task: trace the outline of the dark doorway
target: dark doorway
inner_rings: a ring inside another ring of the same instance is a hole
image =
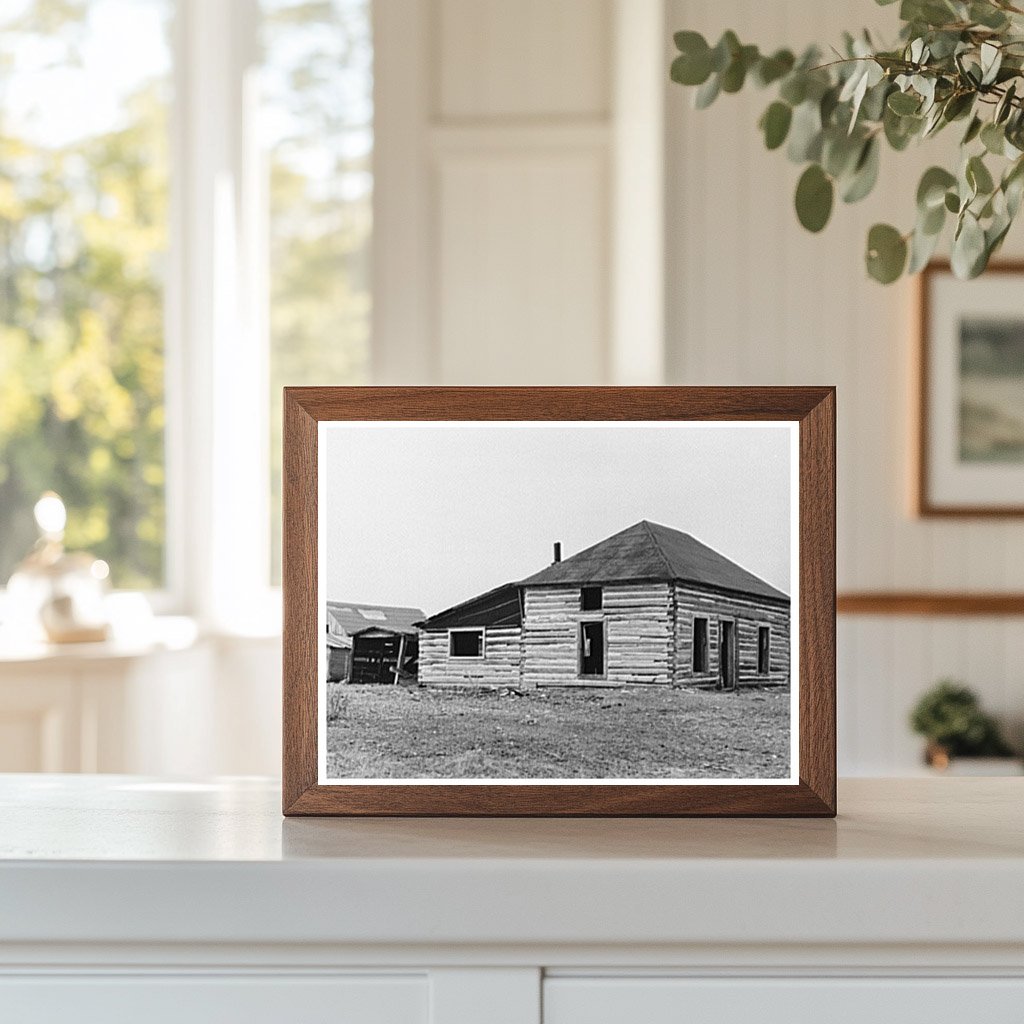
[[[584,622],[580,624],[579,639],[579,655],[580,675],[585,676],[603,676],[605,672],[605,644],[604,623],[600,621],[594,622]]]
[[[351,682],[355,684],[373,685],[380,684],[390,684],[396,682],[395,671],[398,665],[401,638],[397,636],[378,637],[356,636],[353,643]]]
[[[729,690],[735,689],[737,684],[736,671],[736,625],[734,621],[721,621],[720,626],[719,655],[720,681],[721,688]]]

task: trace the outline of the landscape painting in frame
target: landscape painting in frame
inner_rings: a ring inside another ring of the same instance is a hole
[[[924,276],[921,336],[921,421],[919,510],[925,515],[1024,515],[1024,306],[1021,302],[1024,280],[1020,266],[995,264],[982,277],[971,281],[958,281],[945,266],[932,266]]]
[[[405,783],[798,784],[798,424],[790,421],[620,422],[331,421],[318,424],[319,762],[319,784]]]

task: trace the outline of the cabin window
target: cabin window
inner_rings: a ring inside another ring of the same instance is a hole
[[[770,627],[766,626],[760,626],[758,634],[758,674],[763,675],[769,674],[770,668]]]
[[[698,617],[693,619],[693,640],[692,669],[695,674],[707,673],[708,669],[708,618]]]
[[[449,631],[449,655],[454,658],[481,658],[483,654],[483,629],[461,629]]]
[[[580,606],[582,611],[598,611],[602,609],[603,601],[602,588],[599,586],[586,586],[581,589],[581,601]]]

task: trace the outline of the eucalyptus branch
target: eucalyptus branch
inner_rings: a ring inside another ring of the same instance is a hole
[[[961,278],[979,275],[1002,243],[1024,199],[1024,28],[1013,16],[1024,16],[1024,10],[1008,0],[901,0],[899,13],[902,24],[896,48],[879,50],[865,32],[858,40],[847,34],[842,48],[831,48],[837,59],[824,62],[814,46],[798,58],[788,49],[766,54],[727,31],[713,47],[699,33],[683,31],[674,36],[679,54],[673,62],[670,76],[680,84],[696,87],[696,106],[709,107],[721,93],[739,92],[749,81],[777,92],[758,122],[768,150],[784,147],[789,160],[804,166],[794,194],[799,223],[814,233],[823,229],[830,219],[837,194],[847,204],[866,198],[878,180],[882,144],[899,152],[959,121],[965,126],[957,168],[930,167],[917,188],[915,225],[908,232],[880,223],[869,230],[865,264],[870,275],[884,284],[923,268],[932,257],[948,221],[953,220],[952,267]],[[885,7],[895,0],[875,0]]]

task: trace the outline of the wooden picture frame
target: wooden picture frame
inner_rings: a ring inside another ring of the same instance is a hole
[[[916,390],[917,394],[916,436],[914,440],[913,510],[921,518],[1007,518],[1024,516],[1024,500],[1005,496],[1005,487],[1011,476],[1015,491],[1024,494],[1024,460],[1014,466],[986,464],[981,456],[976,464],[956,466],[953,405],[957,397],[952,379],[957,354],[952,348],[949,325],[950,313],[967,314],[985,317],[997,292],[1005,290],[1004,310],[991,313],[992,320],[1013,311],[1013,317],[1024,326],[1024,313],[1017,313],[1019,298],[1009,286],[1008,277],[1016,277],[1017,294],[1024,283],[1024,261],[1001,261],[990,263],[982,278],[964,282],[956,280],[947,261],[933,261],[920,273],[917,284]],[[961,410],[959,424],[962,451],[965,427]]]
[[[721,388],[688,387],[474,388],[423,387],[285,388],[284,401],[283,591],[284,611],[283,707],[283,812],[287,815],[420,816],[832,816],[836,814],[835,633],[835,393],[833,387]],[[321,781],[318,738],[321,626],[319,582],[318,441],[322,429],[354,421],[402,425],[445,421],[486,426],[488,421],[574,427],[591,420],[610,426],[726,425],[792,424],[797,514],[793,523],[800,561],[794,562],[799,598],[793,620],[798,623],[793,707],[796,762],[787,782],[697,784],[672,782],[591,784],[490,781],[469,784],[455,779],[429,785],[341,780]]]

